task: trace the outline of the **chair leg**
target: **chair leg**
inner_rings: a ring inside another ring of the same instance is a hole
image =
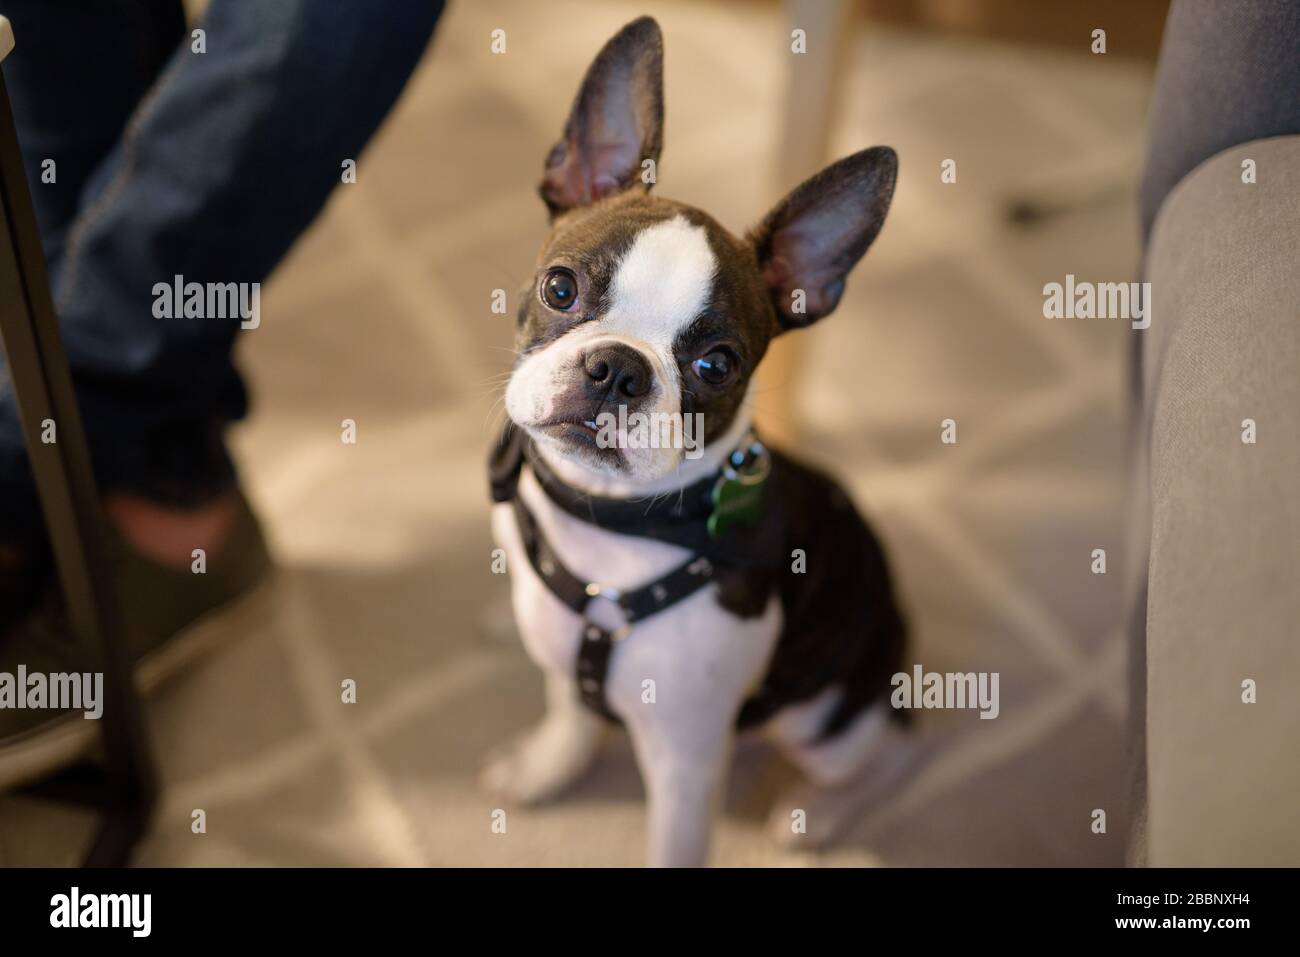
[[[800,29],[805,33],[806,53],[790,52],[786,102],[782,122],[781,146],[775,177],[779,194],[786,192],[821,169],[829,161],[830,141],[851,53],[855,19],[853,5],[849,0],[786,0],[788,30]],[[800,431],[794,389],[807,351],[806,338],[812,331],[776,339],[758,372],[754,403],[756,420],[762,433],[777,446],[789,447],[795,444]]]
[[[88,451],[50,293],[43,255],[4,78],[0,73],[0,333],[19,410],[27,450],[42,507],[73,638],[85,668],[104,675],[104,713],[99,723],[107,762],[100,778],[82,768],[50,786],[53,794],[102,808],[103,824],[85,863],[95,865],[124,864],[146,825],[154,804],[155,776],[112,581],[113,571],[104,549],[103,520]],[[48,445],[40,441],[41,423],[48,419],[58,423],[59,441]],[[7,22],[0,16],[0,38],[10,36]]]

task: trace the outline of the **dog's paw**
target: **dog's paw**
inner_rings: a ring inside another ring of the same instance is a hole
[[[872,812],[884,805],[910,775],[914,775],[935,752],[934,742],[925,744],[901,736],[856,775],[831,787],[800,781],[780,794],[771,810],[766,828],[771,838],[784,850],[821,850],[835,843]]]
[[[576,741],[552,727],[543,725],[488,756],[479,774],[479,784],[486,792],[503,801],[520,804],[539,804],[558,796],[578,779],[589,766],[595,755],[595,742]]]
[[[780,794],[769,813],[766,830],[771,840],[781,849],[787,851],[819,851],[833,843],[851,822],[856,802],[846,799],[849,795],[836,791],[829,791],[804,783],[793,786]]]

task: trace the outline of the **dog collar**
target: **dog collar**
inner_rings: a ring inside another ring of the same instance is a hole
[[[525,433],[508,425],[489,462],[492,499],[497,502],[513,502],[524,463],[528,465],[547,497],[566,513],[608,531],[675,544],[719,563],[745,568],[773,566],[779,562],[779,497],[766,491],[776,474],[779,460],[751,431],[727,457],[718,471],[674,492],[640,499],[623,499],[594,495],[565,484],[538,453]]]

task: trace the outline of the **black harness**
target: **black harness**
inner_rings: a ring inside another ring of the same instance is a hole
[[[755,567],[771,560],[771,543],[780,541],[779,526],[764,515],[763,490],[771,469],[771,458],[765,447],[751,436],[736,449],[717,473],[676,492],[647,501],[604,498],[581,493],[561,481],[533,450],[524,433],[509,429],[490,462],[493,501],[511,503],[530,565],[554,595],[584,620],[576,664],[576,678],[582,702],[612,722],[620,721],[606,701],[605,684],[615,644],[628,636],[635,624],[682,601],[716,579],[721,567]],[[544,492],[564,511],[607,530],[668,542],[690,549],[692,555],[662,577],[632,590],[617,590],[578,577],[562,563],[516,489],[524,463],[529,464]],[[620,610],[625,622],[611,631],[588,618],[589,605],[598,598],[613,602]]]

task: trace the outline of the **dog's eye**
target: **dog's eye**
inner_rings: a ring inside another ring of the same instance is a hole
[[[541,296],[546,305],[558,311],[569,311],[578,299],[578,283],[573,273],[564,268],[556,268],[547,272],[542,281],[541,288]]]
[[[704,382],[714,386],[722,385],[731,377],[735,369],[735,363],[730,353],[724,350],[713,350],[692,362],[692,368],[696,375]]]

